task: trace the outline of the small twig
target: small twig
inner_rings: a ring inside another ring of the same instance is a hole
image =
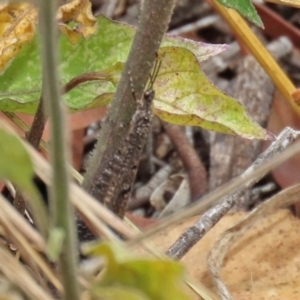
[[[39,103],[33,122],[29,132],[28,131],[27,140],[35,149],[38,149],[44,130],[46,122],[47,119],[45,115],[44,110],[43,98],[41,96]]]
[[[42,97],[41,97],[32,125],[28,134],[26,138],[29,143],[36,149],[38,149],[43,133],[45,126],[46,122],[46,118],[44,114],[43,101]],[[23,215],[24,215],[26,207],[26,204],[24,198],[18,190],[13,201],[13,204],[16,209]]]
[[[209,27],[216,23],[216,22],[220,20],[220,16],[215,14],[214,14],[201,18],[194,22],[190,23],[187,24],[175,29],[169,31],[169,34],[176,35],[182,35],[197,31],[201,29]]]
[[[105,15],[105,16],[109,18],[113,18],[115,13],[115,10],[117,6],[119,1],[117,0],[108,0],[104,1],[103,2],[101,9],[101,13]]]
[[[26,266],[18,262],[5,247],[0,247],[0,260],[6,263],[1,263],[0,266],[1,273],[13,284],[21,289],[28,297],[30,299],[32,299],[55,300],[51,295],[35,282],[30,273],[30,272]]]
[[[210,133],[210,140],[211,144],[210,151],[210,168],[209,172],[210,176],[209,189],[212,191],[222,184],[243,173],[255,160],[261,151],[263,141],[242,139],[239,137],[217,133]],[[273,99],[274,91],[274,86],[269,77],[257,62],[253,56],[249,55],[239,61],[236,78],[230,86],[231,90],[230,92],[245,108],[254,121],[258,123],[261,127],[266,127],[267,121],[269,117],[271,104]],[[292,48],[290,41],[285,37],[276,40],[269,44],[267,48],[272,54],[272,55],[278,59],[289,53]],[[250,194],[247,190],[243,196],[243,201],[240,201],[238,206],[233,207],[236,210],[246,209],[249,206]]]
[[[192,201],[203,195],[208,190],[207,174],[206,170],[201,161],[193,146],[188,139],[181,127],[165,123],[164,126],[167,133],[169,137],[174,145],[185,168],[188,174],[191,193],[191,197]]]
[[[233,179],[229,182],[211,193],[201,198],[201,201],[195,203],[177,213],[165,218],[160,222],[152,226],[141,234],[138,234],[135,238],[128,242],[131,245],[135,245],[150,238],[159,232],[188,218],[205,213],[212,206],[217,204],[219,200],[235,191],[248,182],[268,172],[299,152],[300,146],[300,141],[297,141],[288,147],[287,145],[291,144],[293,142],[299,133],[290,128],[286,128],[284,131],[287,137],[286,142],[283,143],[283,148],[285,148],[282,152],[278,151],[278,155],[274,156],[267,161],[253,169],[248,169],[243,175]]]
[[[173,259],[180,259],[204,236],[239,200],[239,197],[243,194],[245,190],[251,187],[266,174],[264,173],[259,176],[252,179],[233,193],[221,199],[221,201],[215,206],[210,209],[201,216],[197,223],[187,229],[167,251],[166,254]],[[241,175],[242,177],[252,172],[267,161],[281,153],[289,144],[293,142],[300,133],[299,131],[295,131],[289,128],[286,128],[269,147],[267,150],[260,154],[253,164]]]
[[[65,85],[62,90],[62,94],[64,94],[68,92],[79,85],[86,82],[104,80],[109,80],[110,78],[110,76],[109,75],[105,76],[105,71],[103,72],[93,72],[85,73],[76,77],[72,79],[66,84]]]
[[[146,197],[134,198],[132,196],[128,204],[127,211],[132,211],[142,207],[149,203],[149,197]]]
[[[151,195],[156,188],[163,182],[167,179],[173,170],[172,166],[168,165],[165,165],[165,166],[158,170],[152,177],[148,182],[148,183],[137,190],[135,196],[136,198],[131,200],[128,205],[128,210],[133,210],[149,202]]]

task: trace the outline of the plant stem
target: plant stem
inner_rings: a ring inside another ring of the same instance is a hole
[[[109,164],[117,154],[120,145],[126,145],[125,141],[130,129],[130,123],[135,112],[136,108],[136,99],[141,99],[143,95],[157,52],[164,34],[166,30],[175,4],[175,0],[145,0],[142,10],[139,24],[128,59],[126,63],[109,111],[108,115],[101,131],[93,156],[90,160],[88,169],[83,182],[83,188],[101,202],[104,199],[99,199],[101,194],[101,175],[105,174],[105,170],[109,170]],[[115,205],[111,203],[105,204],[114,211]]]
[[[62,251],[60,255],[59,262],[65,291],[64,296],[65,299],[79,300],[79,290],[76,273],[77,261],[77,253],[76,255],[77,246],[75,232],[75,219],[69,199],[69,182],[67,166],[67,150],[65,124],[63,111],[60,96],[61,92],[58,84],[57,59],[56,55],[58,50],[57,45],[56,27],[55,20],[56,5],[57,1],[42,0],[40,6],[40,22],[42,46],[43,76],[43,90],[42,95],[45,107],[50,118],[51,140],[51,157],[53,169],[53,175],[52,184],[50,192],[50,202],[51,220],[53,227],[63,229],[65,237],[62,247]]]
[[[41,97],[37,111],[35,115],[34,120],[26,138],[29,143],[36,149],[38,149],[42,136],[45,127],[46,119],[44,115],[43,102],[43,98]],[[25,200],[21,193],[17,189],[15,198],[13,202],[14,207],[23,215],[25,211],[26,207],[26,206]]]
[[[44,112],[44,103],[43,97],[41,97],[39,103],[33,122],[27,136],[27,141],[36,149],[38,149],[42,137],[46,122],[47,119]]]

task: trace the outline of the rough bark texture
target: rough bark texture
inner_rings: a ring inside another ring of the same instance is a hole
[[[211,133],[210,190],[211,191],[234,177],[238,176],[252,164],[260,152],[262,145],[262,141],[241,139],[242,138],[216,133]],[[258,63],[252,56],[246,56],[239,65],[237,78],[233,86],[233,96],[241,102],[246,108],[251,118],[261,125],[262,127],[266,127],[275,88],[271,80]],[[284,42],[278,40],[270,45],[269,48],[275,57],[280,57],[288,53],[290,48],[285,46]],[[236,209],[241,209],[246,208],[249,198],[249,193],[246,191],[240,204]]]

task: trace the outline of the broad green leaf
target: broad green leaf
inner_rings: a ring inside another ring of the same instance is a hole
[[[264,28],[263,24],[261,20],[261,19],[257,13],[255,8],[252,3],[251,0],[215,0],[224,6],[235,10],[259,27]]]
[[[108,77],[100,79],[96,81],[85,82],[78,87],[73,89],[64,96],[65,103],[74,111],[88,109],[109,102],[112,95],[115,91],[115,87],[122,70],[122,65],[126,61],[135,32],[135,28],[125,24],[112,21],[103,17],[98,17],[98,32],[87,40],[81,39],[77,44],[71,44],[66,36],[62,35],[60,37],[61,79],[63,84],[67,84],[71,80],[76,77],[91,72],[108,72]],[[6,111],[19,112],[34,114],[36,110],[40,96],[41,84],[41,70],[39,41],[37,37],[25,46],[21,52],[12,62],[7,68],[0,78],[0,110]],[[204,60],[225,50],[227,45],[212,45],[188,40],[177,37],[166,36],[161,47],[168,46],[180,46],[185,47],[194,53],[199,61]],[[97,103],[90,105],[94,99]]]
[[[161,64],[160,71],[156,79],[154,87],[156,94],[153,108],[155,113],[162,119],[168,122],[181,125],[200,126],[206,129],[231,134],[235,134],[245,138],[269,139],[268,132],[262,128],[248,116],[243,106],[236,100],[226,95],[214,87],[208,80],[202,72],[195,56],[189,51],[183,48],[176,48],[172,47],[164,49],[164,56]]]
[[[0,178],[8,180],[20,188],[26,191],[32,191],[33,187],[32,179],[34,175],[34,171],[32,163],[28,153],[24,148],[20,141],[14,136],[8,133],[1,128],[0,129]]]
[[[199,66],[199,61],[204,60],[220,52],[225,49],[223,45],[213,45],[201,44],[176,37],[166,36],[158,55],[163,56],[162,65],[154,86],[156,93],[154,104],[154,112],[165,121],[182,125],[200,126],[207,129],[241,136],[247,138],[268,139],[268,133],[251,120],[240,103],[218,90],[206,79]],[[66,36],[60,36],[62,83],[65,85],[76,79],[80,84],[66,93],[62,98],[72,112],[86,110],[108,104],[111,100],[121,73],[130,48],[135,29],[125,24],[119,23],[100,17],[98,21],[99,30],[97,34],[75,44],[71,44]],[[38,38],[24,47],[20,55],[18,55],[0,79],[0,110],[29,113],[35,113],[40,93],[41,81],[41,68],[39,60]]]
[[[17,137],[8,133],[0,127],[0,179],[8,180],[12,182],[16,188],[22,192],[30,202],[32,208],[35,215],[37,224],[44,234],[46,234],[46,228],[47,218],[45,206],[38,193],[33,183],[34,169],[29,154]]]
[[[100,300],[98,299],[105,300],[151,300],[151,298],[147,297],[143,292],[138,289],[132,288],[114,286],[116,287],[105,287],[95,286],[89,291],[91,296],[91,300]]]
[[[92,246],[87,245],[84,252],[90,254],[104,257],[107,262],[106,270],[100,281],[95,284],[94,289],[97,287],[117,287],[129,289],[134,289],[148,297],[144,299],[155,300],[167,300],[171,299],[178,300],[188,300],[189,298],[183,291],[183,278],[184,272],[183,268],[178,262],[157,260],[144,259],[128,258],[129,254],[124,256],[126,249],[122,249],[123,253],[121,259],[119,254],[114,252],[115,250],[114,246],[107,244],[97,244]],[[120,249],[116,251],[120,253]]]

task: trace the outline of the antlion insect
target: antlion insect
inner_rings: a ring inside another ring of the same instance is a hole
[[[118,215],[124,215],[128,201],[136,175],[137,170],[143,148],[147,139],[152,119],[152,111],[151,107],[155,94],[153,86],[161,66],[162,60],[157,58],[146,90],[140,99],[136,99],[133,87],[132,88],[133,95],[136,100],[137,104],[136,112],[133,116],[130,126],[130,130],[124,143],[119,149],[112,162],[114,166],[114,172],[111,172],[116,176],[113,184],[109,187],[109,191],[104,198],[104,203],[109,203],[105,201],[113,201],[115,205],[114,210],[122,213]]]
[[[110,159],[104,171],[100,176],[97,184],[101,192],[98,198],[120,216],[124,215],[134,182],[136,175],[140,159],[145,143],[147,139],[152,119],[152,111],[151,107],[155,94],[153,86],[160,69],[162,61],[157,59],[150,77],[148,86],[140,99],[136,99],[131,78],[130,79],[132,87],[132,93],[137,105],[136,109],[129,126],[129,131],[125,140],[120,146],[116,153]],[[93,235],[79,219],[77,224],[82,240],[88,240],[95,239]]]

